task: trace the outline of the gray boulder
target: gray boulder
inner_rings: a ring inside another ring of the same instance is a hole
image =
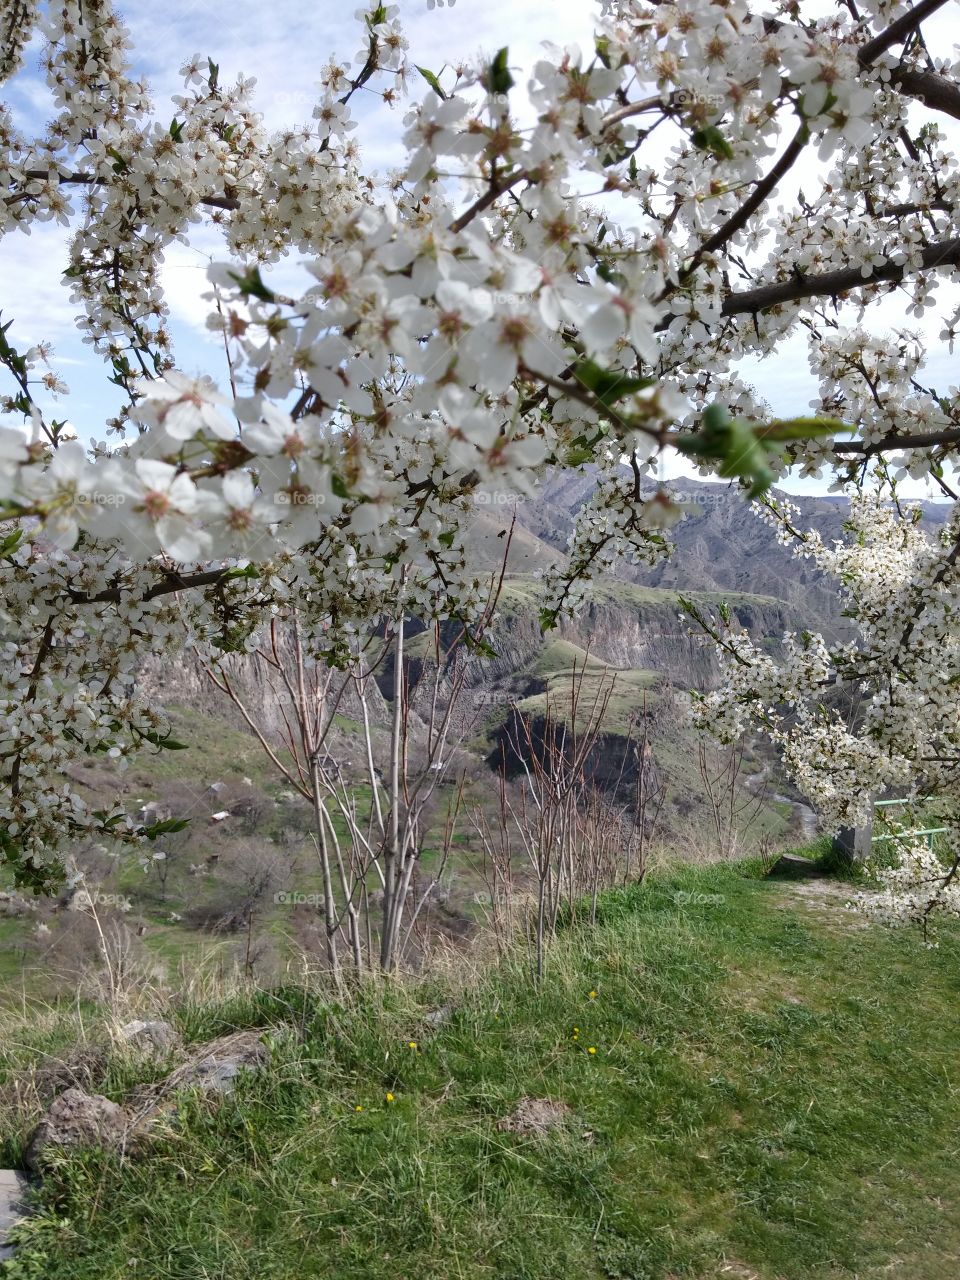
[[[236,1078],[241,1070],[254,1071],[263,1066],[269,1058],[269,1051],[261,1039],[261,1031],[249,1031],[229,1034],[210,1043],[202,1056],[192,1062],[175,1083],[180,1087],[196,1086],[207,1092],[230,1093],[233,1089]]]
[[[128,1117],[125,1109],[100,1095],[91,1095],[78,1088],[70,1088],[56,1098],[31,1135],[25,1155],[25,1163],[29,1169],[37,1172],[56,1150],[76,1147],[117,1148],[123,1144],[127,1128]]]
[[[162,1020],[133,1020],[120,1028],[118,1033],[120,1040],[136,1051],[155,1058],[163,1058],[179,1046],[180,1040],[178,1032],[169,1022]]]

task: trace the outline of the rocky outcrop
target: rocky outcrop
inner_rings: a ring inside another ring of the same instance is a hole
[[[269,1061],[269,1051],[258,1030],[245,1030],[224,1035],[198,1048],[161,1082],[138,1087],[122,1106],[101,1095],[73,1086],[56,1096],[30,1136],[23,1161],[28,1169],[38,1174],[62,1151],[77,1148],[138,1151],[141,1142],[160,1119],[175,1116],[177,1093],[193,1087],[210,1096],[231,1094],[241,1073],[261,1069]],[[140,1020],[126,1024],[119,1032],[120,1039],[144,1051],[149,1056],[164,1056],[180,1048],[180,1037],[169,1022]]]
[[[241,728],[245,727],[243,719],[228,697],[211,682],[194,650],[183,651],[175,665],[167,661],[146,664],[142,673],[144,696],[152,697],[160,706],[184,706],[209,714],[214,714]],[[223,669],[255,721],[270,735],[281,733],[284,723],[277,692],[280,682],[268,680],[268,669],[263,662],[250,655],[230,655],[223,661]],[[336,706],[337,713],[349,719],[359,720],[363,714],[354,684],[343,674],[335,671],[327,699],[328,706]],[[374,680],[367,683],[368,714],[373,724],[386,724],[390,714]],[[292,645],[286,640],[278,646],[278,654],[291,673],[295,668]]]
[[[847,633],[836,583],[777,543],[773,530],[755,515],[736,485],[677,478],[666,485],[685,507],[686,516],[668,532],[673,553],[648,566],[619,565],[618,576],[638,584],[684,591],[744,592],[776,596],[803,615],[805,626],[836,635]],[[579,471],[560,471],[545,480],[534,498],[517,507],[518,521],[530,536],[539,538],[555,551],[566,551],[578,509],[591,498],[596,486],[597,472],[593,466]],[[816,528],[827,543],[843,537],[847,506],[845,498],[828,496],[785,495],[799,509],[798,528]],[[923,520],[934,526],[945,520],[952,504],[922,502]]]

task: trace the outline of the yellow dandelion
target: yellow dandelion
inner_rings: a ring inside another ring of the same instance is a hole
[[[580,1030],[580,1028],[576,1026],[572,1027],[572,1031],[574,1035],[578,1035]]]
[[[416,1041],[410,1040],[408,1043],[408,1047],[412,1050],[416,1050],[418,1046]]]
[[[589,1055],[596,1055],[597,1051],[596,1047],[590,1046],[587,1051]]]
[[[395,1100],[395,1095],[391,1092],[386,1092],[385,1097],[387,1103],[393,1103]]]
[[[596,990],[591,990],[588,994],[588,998],[591,1000],[595,1000],[598,994]]]
[[[361,1112],[364,1110],[363,1109],[362,1105],[356,1105],[354,1109],[356,1113],[357,1112]]]

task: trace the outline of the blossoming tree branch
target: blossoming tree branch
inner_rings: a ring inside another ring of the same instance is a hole
[[[251,81],[222,82],[216,62],[199,55],[183,68],[184,92],[160,109],[132,73],[128,34],[107,0],[0,0],[0,76],[23,75],[26,46],[37,31],[54,113],[42,136],[25,137],[0,107],[0,233],[11,243],[35,223],[54,219],[73,230],[63,274],[92,356],[126,401],[112,421],[75,423],[86,446],[37,403],[61,387],[48,344],[18,342],[16,316],[5,315],[0,341],[6,426],[0,428],[3,648],[0,670],[0,848],[22,881],[43,888],[56,881],[64,844],[81,837],[134,842],[158,835],[118,810],[91,812],[65,779],[66,766],[93,752],[119,756],[172,744],[162,715],[137,694],[141,664],[193,645],[204,654],[246,651],[266,618],[296,615],[314,657],[348,664],[368,632],[401,612],[459,621],[469,636],[489,597],[465,556],[466,518],[478,488],[528,492],[546,468],[598,466],[601,483],[578,521],[568,564],[548,577],[544,625],[577,606],[590,580],[619,556],[660,556],[670,500],[646,496],[651,465],[671,448],[758,497],[790,465],[858,481],[873,461],[890,457],[946,488],[960,438],[958,397],[924,385],[922,351],[910,333],[880,338],[870,327],[873,308],[893,291],[918,315],[960,271],[957,171],[939,124],[960,117],[958,67],[929,53],[922,25],[945,1],[849,0],[824,19],[799,3],[603,0],[592,50],[548,48],[521,85],[506,47],[484,62],[425,68],[410,54],[394,5],[359,11],[357,61],[324,65],[310,121],[272,134],[255,111]],[[195,380],[178,371],[159,274],[165,250],[201,223],[221,230],[224,254],[210,269],[210,324],[221,331],[230,375]],[[777,419],[735,370],[742,357],[770,353],[799,331],[823,388],[819,412]],[[402,110],[406,155],[382,180],[365,171],[350,112],[362,92]],[[269,285],[269,266],[288,253],[303,255],[313,281],[302,297],[286,297]],[[797,194],[790,170],[809,153],[825,173],[816,193]],[[932,634],[917,620],[906,639],[917,646]],[[945,302],[945,341],[959,321]],[[840,303],[858,322],[841,328]]]

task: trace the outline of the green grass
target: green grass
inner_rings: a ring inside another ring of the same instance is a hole
[[[546,644],[526,669],[524,674],[534,677],[548,677],[560,671],[570,672],[574,667],[578,670],[587,670],[604,669],[606,664],[591,655],[584,649],[572,642],[562,639],[557,639]]]
[[[253,735],[233,726],[221,717],[201,712],[193,708],[174,705],[166,708],[174,738],[188,746],[186,751],[163,750],[140,755],[130,769],[130,783],[152,794],[158,782],[187,779],[200,789],[214,781],[237,781],[247,775],[257,784],[276,786],[274,770]]]
[[[635,729],[644,708],[651,710],[658,700],[655,689],[659,681],[658,673],[645,669],[618,669],[598,663],[584,667],[582,661],[574,669],[555,666],[545,680],[546,690],[531,695],[517,703],[518,712],[529,717],[544,717],[549,710],[555,720],[570,721],[573,713],[574,690],[576,690],[576,719],[578,728],[583,729],[594,719],[598,711],[603,708],[601,727],[604,732],[623,736]]]
[[[19,942],[23,935],[24,927],[17,918],[0,918],[0,982],[6,982],[13,978],[18,976],[22,967],[22,963],[16,949]]]
[[[679,591],[675,589],[643,586],[616,579],[602,579],[591,583],[587,597],[588,601],[639,609],[665,609],[674,620],[679,609]],[[540,579],[510,573],[505,580],[497,610],[506,616],[538,609],[545,589]],[[735,591],[693,591],[683,593],[686,597],[707,608],[715,608],[724,601],[732,608],[784,608],[784,602],[771,596]]]
[[[344,1010],[300,990],[250,994],[228,1005],[180,1007],[178,1015],[187,1037],[202,1039],[239,1025],[272,1026],[273,1064],[218,1107],[188,1101],[171,1136],[126,1165],[102,1155],[73,1156],[49,1175],[6,1280],[115,1280],[144,1274],[151,1280],[266,1280],[440,1278],[707,1280],[728,1275],[773,1280],[937,1280],[958,1274],[960,1207],[954,1158],[960,1136],[952,1082],[960,1042],[958,933],[947,929],[937,952],[922,949],[915,934],[857,927],[793,897],[795,887],[754,878],[748,867],[716,866],[665,873],[636,888],[604,895],[597,928],[570,927],[551,951],[543,989],[532,991],[523,957],[515,957],[472,984],[427,982],[367,994]],[[542,1138],[500,1131],[496,1124],[524,1097],[548,1098],[570,1107],[569,1123]],[[453,1000],[454,1017],[435,1031],[422,1021],[426,1009]],[[103,1087],[119,1098],[128,1082],[116,1072]]]

